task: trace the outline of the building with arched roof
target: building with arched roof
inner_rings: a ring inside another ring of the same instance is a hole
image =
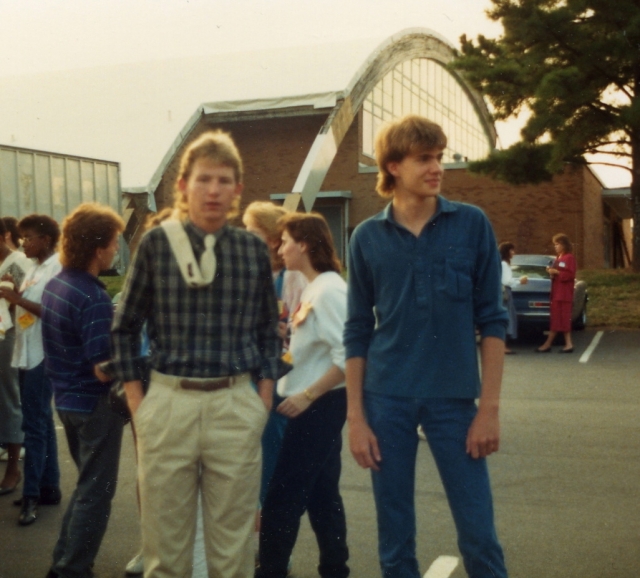
[[[351,40],[340,43],[132,64],[13,78],[0,87],[0,105],[7,113],[0,124],[0,143],[96,158],[111,158],[120,164],[128,225],[125,237],[136,244],[146,215],[171,204],[177,164],[184,146],[204,130],[217,127],[231,132],[243,155],[246,171],[243,205],[260,198],[286,202],[289,206],[318,210],[326,215],[343,252],[350,229],[379,210],[386,203],[375,193],[376,169],[372,154],[373,135],[382,121],[410,112],[419,112],[442,125],[450,140],[445,156],[444,195],[451,199],[472,202],[486,211],[500,240],[514,241],[520,253],[549,253],[551,235],[566,232],[574,242],[580,267],[618,266],[629,261],[624,240],[629,238],[629,190],[607,190],[588,167],[570,166],[549,184],[514,186],[469,173],[465,161],[483,157],[496,145],[496,134],[484,102],[458,74],[445,67],[453,55],[453,46],[436,32],[425,29],[407,29],[385,39]]]
[[[626,260],[607,237],[607,230],[617,224],[618,240],[625,238],[620,215],[602,201],[602,184],[587,167],[569,167],[549,184],[517,187],[468,173],[466,161],[483,158],[496,146],[496,133],[484,101],[458,73],[446,67],[455,54],[452,45],[435,32],[425,29],[406,29],[375,45],[368,41],[282,52],[277,66],[260,59],[235,70],[247,86],[246,94],[252,97],[202,103],[177,136],[145,189],[158,209],[171,205],[179,160],[186,145],[203,132],[217,127],[231,133],[243,156],[245,167],[245,188],[243,206],[255,200],[279,200],[292,209],[316,210],[326,215],[340,253],[344,257],[349,232],[364,219],[378,212],[387,203],[374,192],[377,170],[373,156],[373,137],[382,122],[410,113],[421,114],[440,124],[450,140],[443,156],[446,170],[443,192],[450,199],[471,202],[483,208],[492,222],[498,239],[515,241],[520,252],[549,253],[551,236],[561,230],[575,240],[576,254],[581,267],[598,267]],[[132,219],[127,233],[135,239],[141,233],[140,219]],[[270,87],[260,96],[261,84],[267,81]],[[224,85],[218,94],[229,93],[229,87]],[[230,82],[232,77],[221,77],[222,82]],[[272,90],[275,75],[278,91]]]
[[[304,64],[316,71],[314,93],[300,93],[296,84],[297,78],[307,76],[297,73],[282,86],[281,96],[205,103],[200,106],[176,139],[152,178],[148,190],[159,208],[171,203],[179,159],[186,145],[204,131],[214,127],[230,131],[243,154],[246,177],[243,204],[259,199],[283,200],[290,207],[323,212],[329,221],[338,244],[343,250],[349,229],[383,205],[372,190],[376,172],[373,154],[373,136],[383,121],[410,113],[423,114],[442,125],[450,138],[444,162],[483,158],[495,145],[496,133],[483,100],[459,75],[445,68],[453,56],[453,47],[435,32],[424,29],[407,29],[385,40],[363,57],[363,51],[333,53],[329,50],[317,51],[316,58]]]

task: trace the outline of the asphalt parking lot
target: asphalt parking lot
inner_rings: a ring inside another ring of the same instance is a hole
[[[520,341],[512,347],[518,354],[507,357],[502,402],[502,448],[490,460],[497,524],[512,578],[637,578],[640,574],[640,355],[640,331],[604,331],[587,361],[583,356],[598,334],[594,330],[574,334],[575,351],[572,355],[537,354],[533,351],[541,339]],[[63,506],[42,508],[39,520],[31,527],[16,526],[18,510],[10,504],[17,495],[0,497],[0,578],[38,578],[46,575],[66,502],[75,480],[74,469],[65,446],[63,431],[58,430],[64,496]],[[425,442],[421,444],[417,475],[418,556],[423,574],[442,556],[459,558],[453,526],[444,494]],[[119,486],[107,535],[95,565],[97,578],[121,578],[125,564],[136,552],[140,541],[135,498],[135,470],[131,434],[127,427],[125,433]],[[342,487],[347,514],[352,577],[378,577],[375,515],[368,473],[359,469],[344,448]],[[294,554],[294,578],[314,578],[317,552],[313,536],[305,520]],[[455,569],[437,572],[438,578],[466,576],[460,564]]]

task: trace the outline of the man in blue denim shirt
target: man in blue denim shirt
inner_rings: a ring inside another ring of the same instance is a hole
[[[439,195],[443,178],[442,154],[448,140],[439,126],[419,116],[408,116],[384,127],[377,136],[378,194],[393,199],[384,211],[357,226],[350,241],[348,315],[345,333],[349,436],[352,454],[362,467],[371,469],[377,510],[381,566],[384,578],[420,578],[415,549],[414,483],[418,424],[423,427],[443,483],[458,533],[458,543],[470,578],[503,578],[507,576],[502,550],[495,533],[491,491],[485,457],[499,449],[499,405],[507,315],[502,305],[500,280],[501,266],[494,235],[486,216],[476,207],[448,201]],[[478,371],[475,328],[480,329],[482,376]]]

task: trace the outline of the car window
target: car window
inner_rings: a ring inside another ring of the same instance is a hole
[[[537,265],[519,264],[512,264],[511,267],[514,277],[519,277],[526,276],[530,279],[551,279],[545,267]]]

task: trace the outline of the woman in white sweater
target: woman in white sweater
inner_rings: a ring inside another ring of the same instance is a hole
[[[511,259],[515,254],[515,245],[510,242],[504,242],[499,245],[499,252],[501,257],[502,273],[501,283],[503,287],[504,305],[509,315],[509,323],[507,329],[507,337],[513,340],[517,339],[518,332],[517,319],[517,315],[512,292],[512,288],[520,284],[525,284],[529,281],[525,275],[519,278],[514,278],[511,268]],[[516,352],[505,346],[505,354],[513,354]]]
[[[327,223],[320,214],[292,213],[279,220],[283,229],[280,253],[288,270],[300,270],[310,282],[301,295],[301,302],[292,319],[292,336],[288,356],[295,369],[278,382],[278,394],[285,399],[278,407],[278,411],[289,418],[276,467],[263,506],[260,539],[260,566],[255,577],[266,578],[286,578],[289,559],[296,540],[302,516],[306,510],[318,542],[320,553],[318,571],[322,578],[346,578],[349,574],[345,515],[339,488],[341,461],[342,430],[346,416],[346,396],[344,386],[345,353],[342,343],[342,334],[346,316],[346,285],[340,274],[340,263],[336,255]]]

